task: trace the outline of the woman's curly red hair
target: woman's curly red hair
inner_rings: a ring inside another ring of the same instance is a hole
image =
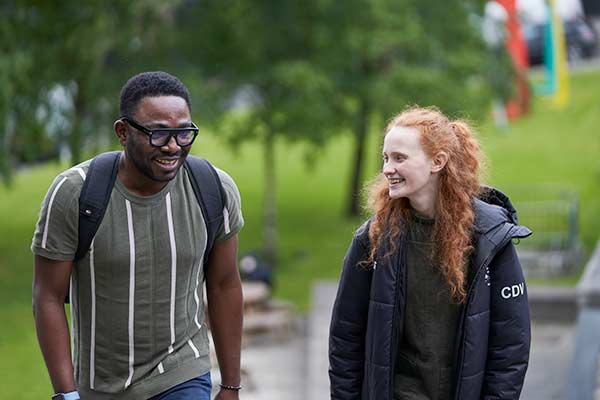
[[[466,268],[468,256],[473,250],[471,240],[475,217],[471,202],[480,192],[479,170],[482,163],[482,156],[479,145],[468,124],[460,120],[451,121],[436,108],[424,108],[412,107],[394,117],[386,127],[385,133],[398,126],[415,128],[421,133],[421,145],[426,155],[431,159],[440,152],[445,152],[448,156],[447,163],[440,173],[439,190],[435,207],[435,219],[432,236],[433,242],[438,244],[435,254],[448,285],[453,300],[461,304],[466,298]],[[369,237],[372,244],[368,264],[372,265],[381,246],[387,240],[388,250],[384,257],[388,257],[398,250],[398,240],[404,227],[411,221],[410,212],[410,204],[408,198],[390,199],[388,192],[388,181],[381,173],[369,190],[368,208],[375,214],[369,229]]]

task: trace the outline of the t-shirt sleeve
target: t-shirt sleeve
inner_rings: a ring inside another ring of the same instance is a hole
[[[219,228],[216,239],[217,242],[222,242],[227,240],[239,232],[242,228],[244,224],[244,221],[241,208],[241,200],[239,191],[233,179],[225,172],[217,168],[217,171],[225,193],[225,205],[223,222]]]
[[[64,261],[73,260],[78,245],[78,198],[81,188],[81,178],[71,175],[61,174],[52,183],[43,201],[33,237],[31,248],[33,253],[50,259]]]

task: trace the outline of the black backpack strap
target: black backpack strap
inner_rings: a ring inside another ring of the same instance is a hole
[[[225,196],[223,187],[216,170],[207,160],[200,158],[188,155],[184,166],[188,172],[192,186],[203,215],[207,229],[207,245],[204,257],[204,276],[206,279],[208,260],[211,252],[217,235],[220,224],[224,218]]]
[[[78,246],[74,260],[77,261],[84,257],[88,251],[95,235],[101,223],[111,196],[112,191],[118,170],[118,162],[120,158],[121,151],[114,151],[101,154],[92,159],[79,198],[79,213]]]

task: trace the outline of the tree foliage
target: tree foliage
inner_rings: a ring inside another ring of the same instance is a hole
[[[464,113],[477,118],[487,110],[489,93],[482,66],[486,51],[471,17],[480,11],[482,0],[286,0],[141,0],[133,2],[122,0],[77,2],[73,0],[39,2],[10,0],[0,4],[0,85],[0,166],[5,176],[10,176],[10,158],[24,161],[56,156],[61,148],[68,147],[74,164],[82,159],[82,150],[105,141],[116,113],[117,93],[127,77],[142,70],[165,69],[180,76],[190,87],[195,105],[199,104],[204,121],[208,121],[235,146],[248,139],[262,143],[265,178],[265,253],[271,264],[277,261],[275,148],[278,141],[309,143],[312,156],[335,133],[350,133],[355,139],[347,212],[353,215],[359,211],[357,194],[362,183],[366,137],[373,121],[386,120],[409,104],[436,105],[451,115]]]
[[[469,17],[480,11],[481,1],[455,0],[440,2],[432,0],[350,0],[343,2],[324,0],[321,4],[325,22],[319,25],[322,63],[335,83],[340,113],[336,116],[340,127],[352,131],[355,141],[347,213],[355,216],[359,211],[358,195],[362,182],[365,139],[373,116],[388,119],[408,105],[435,105],[451,115],[465,113],[478,118],[487,110],[489,91],[484,78],[482,64],[486,51],[479,33]]]
[[[10,177],[10,164],[57,157],[61,149],[68,148],[73,165],[80,162],[84,148],[107,142],[118,99],[115,95],[128,76],[143,64],[140,56],[151,47],[157,31],[165,28],[164,20],[174,3],[167,1],[148,0],[133,2],[118,0],[107,1],[93,0],[82,2],[72,0],[35,2],[22,0],[4,2],[1,6],[1,43],[0,78],[4,83],[0,92],[0,121],[2,144],[2,158],[0,163],[5,177]],[[67,104],[60,117],[56,115],[57,103]],[[64,118],[64,124],[55,124],[58,117]]]
[[[236,145],[245,140],[258,140],[263,144],[264,154],[265,188],[264,229],[265,258],[273,265],[277,263],[275,147],[276,138],[282,138],[291,141],[304,141],[317,146],[324,143],[333,130],[332,105],[325,100],[333,96],[333,86],[329,78],[314,60],[315,52],[314,24],[317,10],[315,1],[230,0],[225,7],[222,1],[207,0],[200,2],[188,2],[181,8],[182,38],[179,42],[186,58],[193,68],[200,71],[204,79],[196,93],[217,109],[216,129],[225,130],[232,144]],[[193,37],[198,40],[185,40]]]
[[[27,22],[31,9],[19,3],[4,2],[0,7],[0,171],[5,182],[9,182],[12,170],[11,155],[16,149],[24,159],[30,153],[34,154],[40,152],[41,143],[32,139],[38,135],[33,116],[37,94],[33,88],[37,77],[35,69],[35,48],[29,47],[31,43],[27,26]],[[20,120],[24,124],[17,126]]]

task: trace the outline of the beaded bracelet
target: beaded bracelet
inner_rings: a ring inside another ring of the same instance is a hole
[[[242,389],[242,386],[230,386],[232,385],[219,384],[219,385],[222,389],[229,390],[238,391]]]

